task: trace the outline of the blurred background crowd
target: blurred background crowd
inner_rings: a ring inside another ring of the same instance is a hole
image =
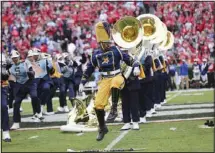
[[[96,22],[102,20],[113,24],[121,17],[128,15],[136,17],[144,13],[152,13],[158,16],[167,26],[168,30],[174,34],[175,39],[175,43],[173,48],[167,52],[167,58],[169,62],[174,61],[174,65],[181,64],[183,59],[186,60],[187,64],[193,64],[195,59],[201,64],[204,58],[208,61],[215,56],[214,35],[214,20],[213,11],[215,10],[213,2],[41,2],[37,1],[31,2],[14,2],[10,2],[4,2],[2,6],[2,46],[1,51],[8,53],[10,53],[12,49],[18,50],[21,54],[21,58],[25,59],[28,51],[31,47],[38,47],[42,52],[55,53],[68,52],[70,43],[74,43],[80,53],[85,53],[86,56],[92,54],[93,50],[98,47],[96,42],[95,35],[93,28]]]
[[[100,20],[105,20],[112,24],[121,17],[126,15],[137,16],[143,13],[152,13],[158,16],[167,26],[170,31],[173,32],[175,39],[175,44],[173,49],[168,54],[170,58],[181,59],[185,59],[191,62],[197,57],[200,61],[204,58],[209,58],[209,56],[214,56],[214,22],[213,13],[214,7],[213,2],[53,2],[4,2],[2,9],[2,51],[10,52],[14,48],[18,49],[24,58],[26,53],[31,46],[38,47],[44,52],[52,53],[53,52],[67,52],[67,44],[71,43],[75,43],[79,50],[83,51],[87,54],[92,52],[97,46],[95,39],[95,35],[93,27],[96,22]]]

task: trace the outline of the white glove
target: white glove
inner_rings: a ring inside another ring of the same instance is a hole
[[[80,93],[83,92],[84,86],[82,83],[79,85],[79,91]]]
[[[139,67],[135,67],[133,71],[134,76],[138,76],[140,74],[140,70]]]

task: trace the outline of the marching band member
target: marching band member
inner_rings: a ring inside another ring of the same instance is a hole
[[[147,56],[142,58],[141,61],[141,62],[143,65],[143,66],[145,77],[144,79],[140,80],[141,84],[141,89],[139,93],[139,100],[140,98],[139,105],[140,119],[140,123],[145,123],[146,121],[146,117],[151,117],[153,112],[154,113],[155,113],[154,106],[155,101],[153,93],[155,88],[154,86],[155,82],[155,78],[154,74],[156,70],[154,62],[152,55],[147,55]]]
[[[74,79],[75,73],[75,69],[74,65],[76,65],[76,62],[73,61],[73,59],[71,59],[68,53],[63,53],[63,57],[67,68],[67,70],[64,74],[64,80],[66,87],[65,85],[65,90],[66,92],[69,88],[69,99],[71,102],[72,106],[74,106],[74,101],[73,103],[75,96],[76,98],[75,87],[75,77]]]
[[[11,138],[9,132],[9,117],[8,112],[7,101],[8,85],[9,85],[8,81],[9,75],[6,69],[6,58],[4,54],[2,52],[1,54],[1,71],[0,69],[1,73],[1,123],[2,127],[1,125],[3,132],[3,141],[7,142],[11,142]]]
[[[162,76],[161,74],[162,84],[162,94],[161,101],[161,105],[166,103],[166,92],[167,84],[168,74],[167,73],[168,69],[167,65],[168,66],[166,61],[165,61],[163,56],[159,56],[159,59],[161,64],[163,68],[162,69],[162,74],[161,72]]]
[[[75,97],[77,93],[78,92],[79,86],[81,82],[81,80],[83,73],[83,69],[84,69],[83,67],[87,60],[86,56],[84,55],[86,54],[81,54],[81,56],[77,57],[78,56],[74,57],[73,63],[74,69],[74,83]]]
[[[33,55],[34,57],[34,51],[32,49],[28,51],[27,58],[25,61],[28,63],[30,64],[28,65],[32,65],[32,69],[33,69],[35,73],[34,78],[32,78],[32,82],[37,90],[38,86],[38,84],[37,71],[38,70],[34,69],[34,61],[35,63],[34,59]],[[33,114],[33,119],[37,119],[37,112],[38,112],[42,111],[40,109],[41,104],[40,106],[41,102],[39,98],[38,97],[37,103],[32,103],[33,112],[34,116]],[[37,91],[38,90],[34,91],[37,92]],[[38,95],[37,93],[36,95]]]
[[[58,111],[61,112],[69,112],[69,109],[67,105],[66,97],[67,93],[67,89],[69,89],[69,98],[72,104],[72,101],[74,97],[74,91],[73,87],[72,76],[74,71],[72,66],[70,65],[68,66],[65,62],[65,60],[63,56],[64,55],[58,54],[57,53],[56,58],[57,59],[60,69],[60,70],[62,74],[62,85],[60,89],[61,90],[60,93],[60,107],[58,107]]]
[[[21,117],[20,112],[20,106],[22,101],[26,96],[27,94],[31,94],[30,95],[33,105],[37,105],[38,104],[37,89],[35,85],[32,81],[32,80],[34,77],[35,73],[32,68],[32,65],[29,63],[25,61],[21,61],[20,59],[20,55],[18,51],[12,50],[12,54],[11,57],[14,63],[10,69],[10,73],[16,78],[16,84],[15,86],[17,91],[16,92],[14,107],[13,116],[13,120],[14,122],[11,128],[12,129],[14,130],[20,128]],[[39,108],[37,112],[37,116],[38,120],[42,117],[42,113],[41,113]]]
[[[13,78],[9,76],[8,80],[9,84],[8,88],[9,90],[8,89],[9,94],[8,99],[8,104],[9,108],[8,112],[11,113],[12,113],[13,109],[13,104],[15,97],[15,82],[14,78]],[[9,69],[12,65],[12,61],[10,62],[8,62],[7,67],[6,69],[9,70]]]
[[[169,88],[171,85],[171,79],[169,74],[170,72],[170,64],[167,58],[165,56],[164,61],[165,59],[166,69],[166,82],[165,87],[166,85],[165,90],[165,91],[169,90]],[[165,95],[165,99],[163,103],[161,103],[162,105],[166,103],[166,97]]]
[[[8,89],[8,94],[9,92],[8,99],[8,107],[9,107],[8,111],[9,115],[11,113],[13,113],[13,103],[15,98],[15,94],[16,90],[15,85],[16,80],[15,79],[12,75],[9,75],[8,82],[9,82]],[[6,70],[9,70],[12,65],[13,65],[12,63],[12,59],[10,57],[6,56],[5,55],[6,59]],[[20,106],[20,111],[21,111],[23,110]]]
[[[52,60],[52,64],[55,71],[52,75],[50,75],[51,78],[53,82],[53,87],[51,89],[51,96],[50,101],[51,102],[47,103],[47,109],[48,107],[50,108],[49,111],[48,111],[44,114],[49,115],[53,115],[54,113],[53,109],[52,100],[56,92],[56,91],[58,87],[60,92],[59,99],[61,104],[62,102],[61,94],[63,90],[64,92],[64,87],[62,75],[60,69],[60,67],[55,57],[53,57]]]
[[[118,101],[119,97],[119,90],[122,89],[125,83],[120,71],[120,61],[123,60],[127,65],[135,67],[134,68],[134,75],[136,76],[140,75],[139,62],[135,61],[133,58],[121,51],[115,46],[110,46],[110,27],[108,23],[106,22],[99,22],[95,25],[96,39],[98,43],[99,43],[100,47],[97,51],[94,52],[87,66],[87,68],[83,75],[80,86],[79,87],[79,91],[82,92],[85,84],[91,75],[94,71],[96,67],[98,67],[102,75],[102,80],[99,82],[97,95],[96,96],[94,105],[99,125],[99,129],[97,137],[97,141],[101,141],[104,137],[104,135],[108,133],[108,129],[105,123],[105,113],[104,109],[108,102],[108,97],[109,99],[110,94],[112,94],[112,100],[113,106],[117,106]],[[113,107],[115,108],[111,110],[111,115],[115,116],[117,114],[116,110],[117,111],[116,107]]]
[[[8,79],[9,84],[8,88],[11,90],[8,91],[9,93],[8,99],[9,113],[12,113],[14,98],[15,100],[15,81],[10,79],[9,81]]]
[[[12,113],[13,113],[13,104],[15,99],[16,91],[16,86],[15,88],[16,81],[14,76],[10,75],[9,74],[8,83],[9,81],[8,91],[9,95],[8,96],[8,103],[9,111],[8,109],[9,114]],[[6,69],[9,70],[13,64],[12,59],[8,56],[6,59],[7,65]],[[21,106],[20,107],[20,112],[24,111],[23,110]]]
[[[41,53],[39,49],[35,48],[33,48],[34,54],[33,52],[35,63],[36,61],[36,65],[40,67],[42,70],[38,77],[39,79],[38,88],[38,96],[41,101],[41,112],[43,112],[43,106],[49,102],[50,102],[51,94],[51,92],[50,91],[53,85],[53,82],[50,76],[49,77],[50,73],[52,75],[55,71],[53,67],[52,62],[50,60],[41,58]],[[47,112],[51,112],[53,110],[48,110],[49,108],[48,106],[47,108]]]
[[[161,107],[162,96],[163,92],[163,84],[162,71],[163,67],[159,59],[160,58],[155,58],[154,61],[156,69],[155,73],[154,71],[155,77],[155,86],[154,91],[155,101],[154,108],[156,109]]]
[[[75,96],[76,97],[77,92],[78,94],[79,84],[80,84],[83,73],[83,71],[86,67],[86,66],[85,62],[86,64],[87,59],[84,53],[83,52],[83,48],[82,50],[79,46],[78,49],[75,44],[71,43],[68,46],[68,53],[65,54],[68,54],[69,52],[69,56],[65,57],[65,62],[69,61],[73,61],[74,74],[73,80],[74,84],[74,88]]]
[[[139,93],[141,88],[141,84],[139,79],[141,79],[145,78],[145,75],[141,64],[140,71],[141,69],[139,77],[137,76],[133,76],[135,75],[131,73],[131,74],[128,79],[125,79],[125,86],[122,90],[121,92],[122,98],[122,104],[123,122],[125,123],[121,130],[126,130],[130,129],[139,130],[139,126],[138,122],[140,121],[139,114]],[[131,125],[131,120],[133,123],[133,128]],[[133,73],[133,70],[132,71]]]

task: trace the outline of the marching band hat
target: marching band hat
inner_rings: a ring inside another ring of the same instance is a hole
[[[110,37],[110,27],[109,23],[105,22],[99,22],[95,25],[96,39],[99,44],[101,42],[105,42],[110,43],[111,42]]]

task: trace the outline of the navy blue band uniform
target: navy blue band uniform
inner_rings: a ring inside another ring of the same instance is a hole
[[[140,80],[141,84],[141,88],[139,94],[139,114],[141,118],[143,118],[147,116],[147,112],[149,115],[150,110],[153,108],[155,101],[153,94],[153,90],[155,89],[154,84],[155,86],[155,81],[156,75],[155,77],[156,69],[153,57],[151,55],[147,55],[144,60],[143,66],[145,75],[146,77],[144,79]]]
[[[3,140],[6,142],[11,142],[11,139],[9,133],[9,119],[7,103],[8,99],[7,101],[8,87],[9,83],[8,81],[9,75],[7,67],[6,69],[7,65],[5,58],[6,60],[6,58],[4,54],[2,54],[1,61],[1,71],[0,69],[1,73],[1,125],[2,125],[1,127],[3,131]]]
[[[110,27],[108,23],[104,22],[99,22],[95,25],[96,39],[97,41],[100,46],[100,48],[93,53],[89,62],[86,70],[83,74],[81,82],[83,84],[85,84],[91,75],[94,71],[97,66],[102,75],[102,79],[99,81],[98,86],[98,92],[97,92],[94,104],[95,110],[99,124],[99,132],[97,137],[97,141],[98,141],[102,140],[104,136],[108,131],[108,130],[105,124],[105,120],[104,118],[105,114],[104,109],[108,102],[108,97],[109,99],[110,94],[112,94],[112,104],[111,111],[107,119],[108,120],[113,120],[116,118],[117,114],[117,107],[119,96],[119,90],[123,88],[125,84],[125,82],[120,69],[120,61],[124,61],[127,65],[134,67],[139,67],[139,62],[135,61],[134,59],[124,52],[120,50],[115,46],[110,46]]]
[[[113,46],[111,48],[110,46],[109,51],[108,51],[104,53],[103,51],[99,50],[95,51],[95,52],[92,56],[90,62],[88,63],[86,72],[83,75],[82,79],[82,83],[84,84],[88,81],[87,80],[91,75],[94,71],[97,66],[102,75],[102,79],[100,83],[99,84],[101,87],[101,82],[105,82],[105,83],[102,87],[104,86],[104,88],[98,88],[101,89],[97,94],[95,102],[95,108],[99,109],[103,109],[107,105],[108,99],[110,95],[110,91],[108,91],[108,89],[115,88],[122,89],[125,83],[121,73],[120,70],[120,60],[122,60],[127,64],[130,66],[139,66],[139,62],[134,61],[134,59],[127,54],[121,51],[117,48],[118,47]],[[115,78],[117,79],[112,79]]]

